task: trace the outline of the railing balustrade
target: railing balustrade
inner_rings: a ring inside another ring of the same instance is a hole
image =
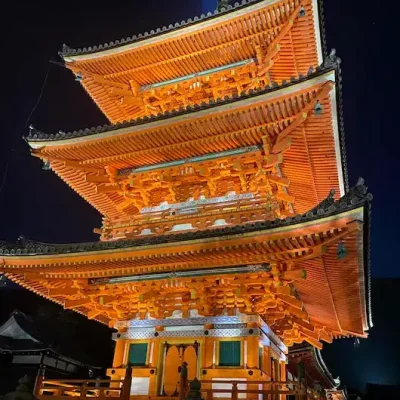
[[[202,385],[200,391],[204,400],[224,399],[239,400],[306,400],[318,400],[322,399],[317,393],[310,388],[305,387],[296,381],[268,381],[264,380],[260,381],[224,380],[204,380],[200,381]],[[53,400],[65,400],[65,397],[94,398],[98,399],[117,398],[122,400],[124,380],[56,380],[44,379],[38,389],[38,393],[37,397],[41,400],[50,400],[49,397]],[[150,400],[156,400],[167,399],[166,397],[158,396],[143,396],[130,396],[131,399]],[[213,388],[213,384],[232,385],[225,389],[217,388]],[[246,388],[241,388],[243,384]]]
[[[120,398],[123,380],[119,381],[119,380],[79,380],[75,379],[57,380],[44,379],[38,389],[37,397],[40,399],[46,398],[50,396],[55,400],[59,397],[76,397],[85,398],[92,397],[100,399],[103,399],[107,397],[113,397]]]

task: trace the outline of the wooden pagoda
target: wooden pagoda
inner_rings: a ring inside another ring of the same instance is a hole
[[[22,240],[16,245],[3,244],[0,249],[0,270],[10,279],[44,297],[117,329],[114,362],[108,373],[112,380],[122,379],[128,364],[133,365],[131,394],[148,396],[175,395],[179,390],[178,366],[187,361],[189,380],[200,376],[214,390],[223,390],[225,381],[244,381],[238,386],[254,388],[250,382],[286,380],[287,347],[304,341],[319,349],[323,343],[344,336],[366,337],[371,324],[369,288],[369,211],[371,198],[362,180],[350,189],[347,182],[341,103],[340,61],[333,50],[328,56],[324,48],[322,14],[317,0],[246,0],[203,16],[108,44],[75,50],[64,45],[61,55],[64,62],[109,120],[111,124],[78,131],[46,134],[32,127],[27,140],[34,154],[103,215],[103,225],[95,230],[100,236],[100,242],[59,245]]]

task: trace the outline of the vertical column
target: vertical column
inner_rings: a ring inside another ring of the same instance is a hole
[[[116,340],[115,350],[114,354],[113,363],[113,368],[117,368],[121,367],[124,363],[124,356],[125,352],[126,340],[121,338]]]
[[[287,380],[286,369],[286,363],[282,361],[280,363],[280,377],[281,381],[285,381]]]
[[[243,344],[243,362],[244,368],[247,368],[248,366],[248,349],[247,340],[245,337]]]
[[[247,336],[244,342],[244,347],[247,347],[247,363],[245,363],[244,367],[249,369],[258,368],[259,366],[259,336]],[[247,323],[248,335],[253,335],[258,327],[258,323]],[[248,377],[248,382],[247,386],[248,390],[258,390],[258,384],[251,384],[251,381],[255,379],[254,375]],[[248,399],[257,399],[258,395],[255,393],[250,393],[247,395]]]
[[[285,362],[281,361],[279,362],[280,372],[280,381],[282,381],[286,382],[287,378],[286,373],[286,366]],[[283,400],[287,399],[286,398],[286,395],[280,395],[280,399]],[[286,391],[288,388],[288,386],[284,385],[282,386]]]
[[[159,392],[159,388],[162,377],[163,371],[163,365],[162,352],[163,348],[161,344],[161,340],[158,333],[164,331],[164,326],[155,326],[155,338],[150,343],[149,367],[154,369],[154,374],[150,374],[150,380],[149,395],[153,396],[157,396]]]
[[[43,381],[45,377],[45,366],[44,366],[41,361],[36,378],[34,389],[33,393],[35,397],[37,397],[42,394],[41,391],[43,383]],[[43,362],[44,355],[42,355],[42,360]]]
[[[122,387],[121,395],[120,396],[120,400],[129,400],[130,396],[132,381],[132,368],[129,364],[125,371],[125,375]]]
[[[163,347],[163,356],[162,358],[160,371],[161,377],[160,386],[158,387],[158,391],[160,394],[161,397],[163,395],[164,379],[164,370],[166,367],[165,363],[167,354],[168,344],[166,340]]]
[[[215,347],[215,339],[206,336],[205,339],[204,344],[203,363],[202,368],[210,368],[214,366],[215,362],[215,353],[214,355]],[[209,331],[207,330],[213,329],[214,325],[210,324],[205,324],[204,327],[204,331]]]
[[[263,368],[264,372],[268,375],[269,379],[270,380],[272,376],[271,365],[271,354],[270,347],[268,346],[264,346],[263,351]]]
[[[121,336],[125,333],[127,329],[122,329],[118,331],[115,347],[112,367],[116,369],[121,368],[124,363],[124,359],[127,342],[128,341]],[[111,382],[110,387],[120,387],[120,380],[124,378],[124,375],[120,375],[117,373],[111,376],[111,381],[119,381],[114,383]]]
[[[259,368],[258,364],[259,358],[258,356],[259,338],[258,336],[248,336],[247,339],[247,367],[250,368]],[[248,322],[247,327],[249,331],[249,334],[252,334],[252,330],[257,328],[259,326],[255,323],[249,323]]]

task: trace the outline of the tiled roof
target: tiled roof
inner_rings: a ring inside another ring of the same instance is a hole
[[[0,256],[51,254],[74,253],[118,249],[161,244],[233,235],[241,234],[293,225],[310,221],[316,220],[323,217],[331,216],[354,209],[369,203],[372,199],[372,195],[368,193],[364,181],[360,178],[356,186],[350,189],[347,194],[335,202],[332,193],[322,202],[315,208],[304,214],[271,221],[256,222],[236,226],[217,229],[151,237],[145,237],[132,240],[125,240],[105,242],[92,242],[69,244],[50,244],[31,241],[21,237],[17,244],[0,244]]]
[[[100,369],[97,367],[93,367],[88,363],[83,362],[87,358],[81,353],[77,353],[64,345],[60,347],[59,343],[55,343],[57,348],[53,348],[52,344],[41,335],[36,328],[36,323],[29,317],[20,311],[19,310],[15,310],[10,317],[1,327],[3,327],[10,322],[18,324],[21,329],[26,332],[26,337],[22,338],[0,335],[0,353],[11,354],[17,355],[18,354],[52,354],[53,357],[64,360],[79,366]],[[40,341],[35,339],[40,337]],[[30,335],[32,338],[28,339]],[[44,333],[48,336],[47,332]]]
[[[201,104],[189,105],[176,110],[168,111],[156,115],[140,117],[136,119],[113,124],[107,124],[100,126],[66,132],[60,131],[54,134],[48,134],[36,129],[31,126],[29,133],[26,139],[29,142],[52,141],[56,141],[93,135],[106,132],[110,132],[124,128],[139,126],[152,122],[159,121],[174,117],[197,112],[202,110],[209,109],[223,105],[232,103],[246,99],[255,97],[283,89],[319,76],[330,71],[336,71],[339,83],[341,81],[339,64],[335,64],[326,66],[322,65],[316,68],[316,70],[310,69],[307,75],[300,75],[297,77],[291,77],[289,81],[283,81],[281,85],[273,83],[262,88],[251,89],[248,93],[242,92],[240,95],[226,96],[222,98],[213,99],[208,102],[202,102]]]
[[[305,342],[298,344],[294,344],[289,350],[289,360],[288,369],[296,378],[298,373],[297,369],[297,365],[300,361],[303,361],[305,365],[306,373],[315,382],[319,382],[326,389],[336,388],[337,386],[323,359],[320,351],[309,344]]]
[[[95,53],[101,51],[107,50],[130,44],[139,42],[144,40],[162,35],[168,32],[174,31],[206,21],[242,9],[257,3],[264,1],[265,0],[242,0],[239,2],[235,2],[234,5],[228,5],[226,9],[222,8],[213,12],[209,12],[196,17],[187,19],[180,22],[152,30],[143,34],[134,35],[120,40],[111,41],[103,44],[87,47],[75,49],[64,44],[61,51],[59,53],[61,57],[65,57]]]

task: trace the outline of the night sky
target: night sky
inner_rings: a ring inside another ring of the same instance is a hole
[[[64,43],[76,48],[94,45],[126,37],[189,18],[215,8],[215,0],[159,0],[133,1],[129,2],[96,2],[90,5],[83,2],[33,2],[29,4],[17,1],[2,10],[1,39],[2,88],[3,92],[0,113],[0,240],[15,241],[21,233],[31,239],[53,243],[97,240],[98,236],[92,233],[92,229],[101,225],[101,216],[52,172],[42,170],[41,162],[30,156],[28,147],[22,139],[28,132],[27,125],[32,124],[38,129],[51,133],[95,126],[108,122],[69,71],[55,65],[49,64],[49,60],[61,61],[57,53]],[[398,244],[397,232],[399,224],[398,200],[399,196],[398,171],[398,97],[394,92],[398,77],[397,53],[394,38],[398,37],[398,7],[396,1],[362,0],[325,0],[325,23],[328,48],[335,47],[342,60],[344,111],[349,179],[353,185],[359,176],[364,177],[374,198],[372,212],[372,273],[374,278],[400,277],[400,270],[394,250]],[[27,121],[37,101],[47,75],[47,79],[40,101],[31,118]]]

